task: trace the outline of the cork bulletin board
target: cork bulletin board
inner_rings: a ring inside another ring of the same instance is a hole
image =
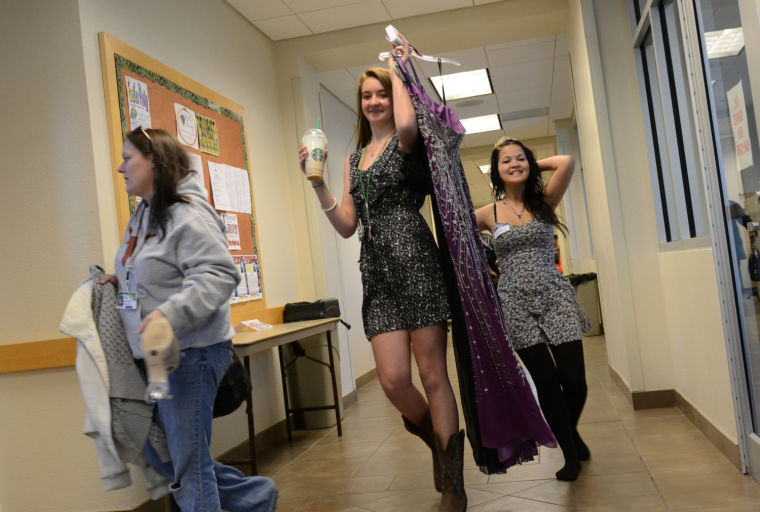
[[[240,264],[243,280],[241,291],[233,295],[233,319],[250,317],[266,309],[263,293],[262,263],[260,259],[248,147],[244,123],[244,112],[241,106],[105,33],[99,35],[117,221],[119,235],[123,234],[130,216],[136,206],[137,199],[126,192],[123,179],[116,171],[122,160],[121,154],[124,137],[128,131],[146,123],[152,128],[163,128],[183,142],[194,166],[201,166],[209,201],[227,223],[229,233],[239,232],[229,238],[231,256]],[[212,169],[229,167],[238,180],[234,193],[238,205],[249,201],[250,214],[237,208],[214,203],[216,196],[222,188],[215,190],[211,179]],[[147,108],[141,110],[141,101]]]

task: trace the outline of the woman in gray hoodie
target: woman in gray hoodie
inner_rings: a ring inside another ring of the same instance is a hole
[[[121,314],[133,356],[142,360],[141,335],[150,322],[160,318],[168,319],[181,350],[180,365],[169,377],[171,398],[157,401],[157,420],[165,432],[171,457],[170,464],[161,463],[146,443],[146,452],[150,464],[174,480],[171,489],[174,499],[182,511],[270,512],[275,510],[278,494],[273,481],[264,477],[246,477],[236,469],[214,461],[209,450],[214,400],[218,385],[231,361],[233,329],[230,322],[229,296],[241,278],[228,251],[223,222],[206,200],[204,191],[195,180],[184,148],[166,130],[139,128],[127,133],[123,148],[123,161],[117,170],[124,178],[127,192],[143,199],[129,221],[124,238],[115,258],[115,274],[102,279],[117,286]]]

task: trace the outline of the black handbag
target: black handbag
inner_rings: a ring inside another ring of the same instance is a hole
[[[250,395],[252,388],[250,377],[239,357],[233,352],[231,363],[219,384],[213,407],[213,417],[220,417],[230,414],[236,410]]]
[[[333,298],[309,302],[285,303],[283,313],[283,322],[286,323],[298,321],[338,317],[340,316],[340,309],[338,300]]]
[[[331,298],[308,302],[285,303],[283,313],[283,323],[328,318],[338,318],[341,314],[338,299],[334,298]],[[337,320],[349,330],[352,326],[340,318]]]

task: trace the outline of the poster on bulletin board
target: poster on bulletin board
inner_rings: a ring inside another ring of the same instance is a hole
[[[140,127],[166,130],[185,146],[195,178],[206,191],[209,203],[216,209],[227,228],[228,248],[241,273],[242,280],[230,299],[231,303],[262,302],[250,311],[264,309],[261,260],[257,240],[257,227],[252,190],[251,172],[242,107],[213,91],[105,33],[100,33],[100,43],[113,170],[121,162],[121,146],[127,132]],[[137,204],[137,199],[127,193],[123,181],[113,172],[118,226],[121,235]]]

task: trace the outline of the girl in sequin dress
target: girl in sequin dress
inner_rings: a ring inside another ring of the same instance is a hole
[[[433,452],[434,480],[436,489],[443,492],[439,511],[465,511],[466,499],[462,478],[463,431],[459,430],[457,404],[447,373],[446,354],[446,320],[450,316],[445,287],[433,236],[419,211],[420,196],[405,179],[403,155],[413,153],[419,137],[414,109],[405,86],[394,69],[396,59],[389,59],[388,68],[370,68],[360,77],[357,96],[358,124],[357,149],[346,159],[344,169],[344,188],[340,204],[324,182],[312,184],[322,208],[338,233],[347,239],[358,230],[361,243],[360,267],[363,287],[362,313],[365,332],[371,343],[379,380],[386,395],[400,412],[406,429],[423,439]],[[413,351],[424,390],[424,395],[412,384],[410,355]],[[397,58],[408,58],[407,44],[393,48]],[[303,173],[307,150],[303,145],[298,152]]]
[[[582,468],[580,462],[590,457],[589,450],[577,432],[577,424],[586,400],[587,391],[581,336],[589,327],[588,319],[577,302],[572,286],[560,273],[554,263],[554,228],[566,229],[554,212],[569,185],[574,167],[574,159],[569,156],[556,156],[536,161],[531,150],[515,139],[503,138],[494,146],[491,157],[491,177],[495,202],[475,211],[479,229],[491,231],[501,273],[498,284],[498,293],[504,314],[508,333],[515,349],[533,378],[542,411],[559,444],[565,459],[565,465],[555,474],[559,480],[574,481]],[[541,179],[541,171],[555,171],[545,188]]]

